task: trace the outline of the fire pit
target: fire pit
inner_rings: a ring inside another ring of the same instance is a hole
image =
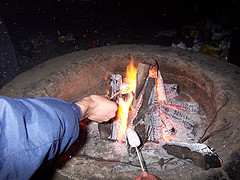
[[[142,62],[153,65],[157,63],[162,75],[164,84],[178,84],[178,96],[176,96],[177,100],[197,103],[199,106],[199,114],[201,121],[197,138],[192,141],[195,142],[199,139],[210,147],[215,149],[215,153],[224,161],[221,167],[207,169],[196,165],[194,159],[181,157],[183,153],[170,153],[170,149],[162,148],[162,142],[146,142],[141,151],[148,172],[152,173],[163,179],[211,179],[232,178],[239,177],[240,155],[239,149],[240,139],[239,129],[240,89],[240,68],[208,56],[184,50],[164,47],[145,45],[120,45],[116,46],[106,47],[72,53],[48,61],[20,75],[0,90],[1,95],[12,97],[27,97],[48,96],[57,97],[68,101],[86,96],[90,94],[105,94],[109,87],[109,82],[104,79],[105,75],[119,74],[125,77],[125,70],[132,56],[136,65]],[[119,143],[113,140],[101,139],[99,131],[98,124],[87,121],[81,122],[81,130],[79,138],[69,151],[60,158],[56,165],[56,173],[74,179],[133,179],[141,173],[141,168],[136,156],[129,154],[126,143]],[[162,109],[166,115],[170,110],[170,105]],[[174,127],[171,133],[179,133],[181,129]]]

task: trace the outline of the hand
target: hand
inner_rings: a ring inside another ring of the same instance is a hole
[[[82,112],[82,116],[83,118],[87,118],[94,121],[99,122],[97,123],[105,122],[114,117],[115,117],[118,107],[116,103],[108,99],[104,96],[100,95],[91,95],[91,96],[83,98],[82,100],[76,102],[75,104],[77,105],[81,108]]]
[[[146,172],[141,172],[143,173],[139,176],[134,179],[136,180],[160,180],[160,179],[153,175]]]

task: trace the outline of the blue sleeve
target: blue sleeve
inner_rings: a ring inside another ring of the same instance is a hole
[[[4,97],[0,97],[0,179],[29,179],[38,168],[44,163],[58,156],[69,148],[78,137],[79,131],[79,119],[81,119],[81,109],[77,106],[71,103],[55,98],[31,98],[15,99]]]

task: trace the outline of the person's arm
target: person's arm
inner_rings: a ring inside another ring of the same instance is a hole
[[[0,105],[1,103],[0,113],[0,179],[29,179],[33,174],[43,163],[51,160],[67,150],[77,138],[79,133],[79,126],[78,124],[81,117],[87,117],[98,122],[102,121],[94,117],[96,110],[101,110],[97,106],[102,106],[101,102],[94,104],[95,100],[99,98],[101,101],[103,97],[95,96],[90,96],[92,99],[85,98],[75,103],[69,102],[54,98],[19,98],[15,99],[3,97],[0,97]],[[115,104],[107,99],[107,104],[110,104],[110,108],[115,113],[117,109]]]

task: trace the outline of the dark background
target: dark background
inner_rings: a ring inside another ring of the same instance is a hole
[[[182,27],[191,25],[200,29],[205,27],[208,21],[214,27],[211,29],[205,29],[210,32],[213,31],[221,33],[227,31],[228,35],[227,40],[231,41],[231,45],[228,53],[228,62],[239,66],[238,52],[240,52],[239,23],[240,25],[240,0],[221,0],[223,1],[209,0],[47,0],[36,1],[32,0],[1,0],[0,5],[0,15],[7,28],[16,52],[17,62],[22,72],[27,70],[42,62],[60,55],[79,50],[85,50],[99,46],[103,46],[121,44],[155,44],[169,46],[173,43],[178,43],[183,40],[187,45],[191,46],[193,39],[181,34]],[[171,33],[171,30],[176,30],[176,35],[170,37],[157,35],[164,30]],[[58,41],[60,36],[73,38],[72,40]],[[208,41],[206,36],[200,40]]]

